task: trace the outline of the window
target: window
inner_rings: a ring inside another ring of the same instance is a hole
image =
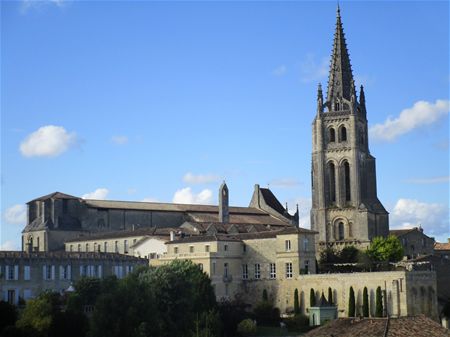
[[[94,253],[97,249],[97,243],[95,241],[94,246],[93,252],[94,250]]]
[[[228,277],[228,263],[224,263],[224,276],[227,277]]]
[[[341,141],[343,142],[347,141],[347,134],[346,129],[345,127],[341,127]]]
[[[106,253],[107,252],[107,248],[108,244],[107,242],[104,242],[104,252]]]
[[[247,280],[248,278],[248,266],[247,264],[243,264],[242,267],[242,279]]]
[[[335,142],[335,130],[334,128],[330,128],[329,131],[329,142]]]
[[[5,274],[6,280],[18,280],[18,270],[19,266],[17,265],[11,265],[5,267]]]
[[[309,260],[305,260],[304,264],[305,268],[304,267],[305,271],[305,274],[309,274]]]
[[[328,165],[328,191],[328,198],[330,202],[336,202],[336,190],[335,167],[334,163],[330,162]]]
[[[216,272],[216,262],[213,262],[212,265],[212,274],[214,275]]]
[[[68,246],[70,247],[69,250],[71,253],[73,250],[73,245]]]
[[[344,240],[344,224],[343,222],[339,222],[338,227],[338,239],[340,240]]]
[[[25,281],[29,281],[31,279],[30,270],[30,266],[24,266],[24,279]]]
[[[290,279],[293,276],[292,263],[287,263],[285,264],[286,270],[286,278]]]
[[[174,247],[174,254],[178,254],[179,250],[178,247]]]
[[[69,280],[70,278],[70,270],[71,266],[69,265],[61,265],[60,268],[60,279],[63,280]]]
[[[8,303],[12,305],[16,304],[15,301],[16,294],[15,290],[8,290],[7,293],[7,299]]]
[[[260,279],[261,275],[260,270],[260,264],[255,264],[255,266],[254,275],[255,279]]]
[[[119,253],[118,241],[115,241],[115,253]]]
[[[291,241],[289,240],[285,240],[285,251],[290,251],[291,249]]]
[[[276,264],[274,263],[270,263],[270,279],[276,279]]]
[[[189,251],[190,253],[194,253],[194,246],[189,246]]]
[[[81,252],[81,244],[78,244],[77,250],[79,251],[77,252]]]
[[[309,242],[308,238],[304,238],[303,241],[303,251],[306,251],[304,252],[308,251],[308,248]]]
[[[86,243],[85,246],[85,251],[88,252],[89,250],[89,243]]]
[[[228,251],[228,246],[226,243],[224,246],[224,251]]]
[[[350,201],[351,199],[351,195],[350,176],[350,166],[348,162],[345,162],[344,165],[345,186],[345,199],[346,201]]]
[[[124,254],[127,254],[128,252],[128,241],[126,240],[124,240]]]
[[[205,245],[205,252],[209,252],[210,250],[210,245]]]
[[[44,265],[43,268],[43,279],[46,280],[54,280],[55,278],[55,266],[53,265]]]

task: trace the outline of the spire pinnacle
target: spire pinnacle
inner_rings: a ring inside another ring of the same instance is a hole
[[[330,71],[328,83],[327,100],[332,111],[338,110],[342,110],[342,105],[339,103],[343,97],[346,101],[351,101],[352,91],[352,86],[353,78],[349,55],[347,48],[340,12],[339,4],[338,3],[336,18],[336,26],[335,30],[331,60]]]

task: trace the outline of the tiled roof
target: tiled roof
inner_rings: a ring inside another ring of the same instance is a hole
[[[434,246],[434,250],[450,250],[450,242],[444,243],[436,242]]]
[[[269,188],[260,188],[260,190],[265,201],[267,205],[268,205],[282,215],[286,212],[286,210],[278,200]]]
[[[411,317],[388,318],[365,318],[361,319],[349,318],[342,318],[334,320],[305,334],[305,337],[328,337],[332,336],[337,337],[427,337],[441,337],[450,336],[450,331],[444,328],[438,323],[423,315]]]
[[[389,234],[397,236],[401,236],[418,229],[415,226],[414,228],[402,229],[395,229],[389,230]]]
[[[229,220],[229,224],[257,224],[264,225],[285,226],[290,224],[288,222],[284,222],[274,217],[267,213],[258,210],[258,213],[252,213],[234,212],[230,207]],[[207,223],[218,223],[218,209],[211,212],[188,212],[189,217],[195,222]],[[248,208],[248,210],[252,210],[254,208]]]

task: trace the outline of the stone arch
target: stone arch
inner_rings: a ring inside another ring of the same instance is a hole
[[[343,184],[344,200],[347,201],[351,201],[351,170],[349,162],[346,159],[342,164],[343,180]]]
[[[333,222],[334,233],[335,235],[334,239],[340,241],[345,239],[348,237],[348,233],[346,229],[348,228],[348,219],[344,217],[340,216],[336,218],[335,218]]]
[[[338,131],[338,141],[341,142],[346,142],[348,137],[347,133],[347,129],[345,125],[340,125]]]
[[[327,164],[328,190],[328,198],[329,202],[333,203],[336,202],[336,165],[333,161],[329,161]]]
[[[335,142],[336,140],[336,132],[334,127],[332,125],[328,130],[328,142]]]

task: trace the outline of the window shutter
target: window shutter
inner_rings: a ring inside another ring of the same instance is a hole
[[[55,278],[55,267],[53,264],[51,267],[51,279],[54,280]]]
[[[14,280],[18,280],[19,278],[19,267],[20,266],[16,265],[14,267]]]
[[[9,267],[7,264],[5,267],[5,280],[9,280]]]
[[[71,279],[71,265],[68,265],[67,268],[67,277],[70,281]]]
[[[83,273],[83,267],[84,266],[80,265],[79,270],[80,277],[84,276]]]
[[[62,280],[64,279],[64,268],[61,264],[59,267],[59,279]]]

